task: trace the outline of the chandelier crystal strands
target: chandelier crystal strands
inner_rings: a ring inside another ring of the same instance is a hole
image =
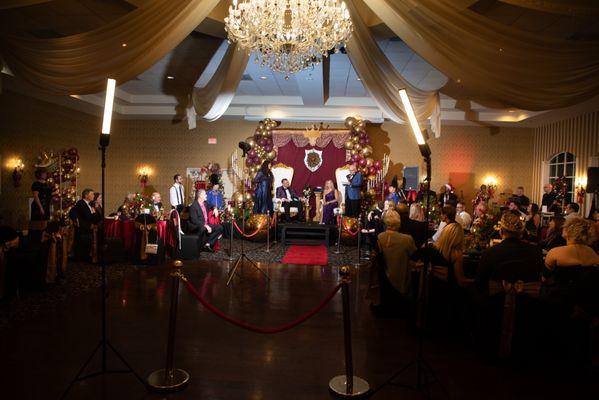
[[[349,13],[344,2],[339,0],[233,0],[229,10],[229,15],[224,19],[229,41],[236,42],[241,49],[256,55],[255,62],[260,63],[262,67],[268,66],[271,70],[282,73],[288,78],[289,74],[298,72],[322,62],[323,57],[327,57],[330,51],[337,53],[350,37],[353,27]]]

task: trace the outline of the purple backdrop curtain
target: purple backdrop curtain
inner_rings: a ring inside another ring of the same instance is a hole
[[[309,186],[313,188],[317,186],[323,187],[325,180],[331,179],[335,183],[335,170],[345,164],[345,148],[336,148],[332,140],[325,148],[308,145],[304,147],[298,147],[291,141],[285,145],[278,148],[278,154],[276,162],[280,162],[293,168],[294,172],[293,178],[291,186],[296,191],[299,196],[302,196],[302,191],[305,186]],[[319,169],[312,173],[304,164],[305,150],[314,149],[323,151],[322,155],[323,161]],[[311,208],[311,217],[315,215],[314,200],[313,196],[310,202]],[[273,186],[277,187],[282,184],[276,181]]]

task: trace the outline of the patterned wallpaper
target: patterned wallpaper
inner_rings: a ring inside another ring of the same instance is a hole
[[[214,123],[200,122],[195,130],[188,130],[185,123],[174,124],[169,120],[113,120],[111,143],[107,153],[107,211],[116,209],[128,192],[140,190],[137,171],[144,164],[154,170],[146,192],[157,190],[163,194],[163,201],[168,202],[167,193],[175,173],[184,174],[187,167],[199,167],[212,161],[219,162],[223,168],[227,168],[230,155],[237,147],[237,143],[254,133],[256,123],[242,120],[220,120]],[[20,227],[26,227],[28,215],[27,206],[33,174],[32,164],[41,149],[61,149],[74,146],[79,149],[81,156],[79,188],[89,187],[98,190],[100,178],[98,139],[101,122],[99,118],[5,91],[0,97],[0,156],[2,161],[1,178],[0,214],[6,223]],[[500,191],[512,190],[520,184],[530,189],[532,182],[533,131],[528,129],[502,128],[492,134],[488,128],[465,126],[443,126],[442,138],[430,140],[433,157],[433,190],[450,180],[462,191],[466,199],[471,199],[486,175],[492,174],[498,179]],[[392,123],[368,126],[376,158],[390,152],[392,164],[389,179],[395,173],[401,176],[401,166],[421,166],[421,158],[413,136],[406,127]],[[26,165],[22,186],[15,189],[12,185],[11,172],[5,165],[8,159],[16,156],[22,158]],[[310,124],[284,123],[283,128],[304,128]],[[208,137],[217,137],[217,145],[208,145]],[[341,124],[331,124],[330,128],[341,128]]]

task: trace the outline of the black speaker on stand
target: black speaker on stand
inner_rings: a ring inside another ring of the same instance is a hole
[[[599,210],[599,167],[589,167],[587,170],[587,180],[586,193],[593,194],[592,201],[588,217],[592,218],[595,211]]]

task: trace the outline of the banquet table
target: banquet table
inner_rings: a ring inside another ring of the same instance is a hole
[[[131,219],[124,220],[107,218],[104,221],[104,230],[106,237],[117,237],[122,239],[125,251],[128,254],[134,254],[136,250],[137,239],[135,221]],[[159,239],[163,242],[168,242],[167,238],[171,236],[168,232],[169,228],[167,222],[168,221],[160,220],[156,222],[156,229]]]

